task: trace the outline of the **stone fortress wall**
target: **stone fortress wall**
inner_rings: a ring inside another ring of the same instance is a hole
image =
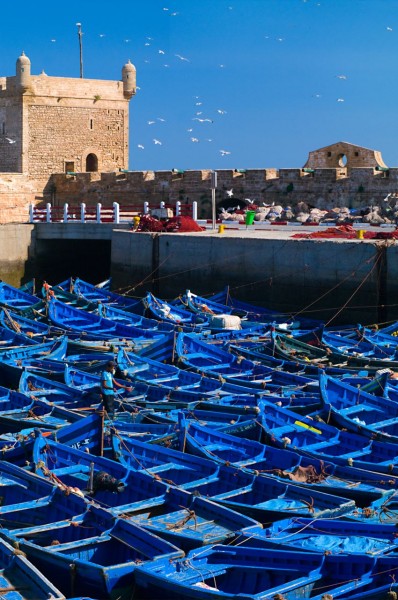
[[[172,205],[178,200],[187,205],[197,201],[199,218],[209,218],[211,213],[211,170],[163,171],[128,171],[129,102],[135,91],[136,70],[129,61],[123,68],[121,81],[110,81],[55,77],[30,74],[30,60],[23,54],[17,60],[15,76],[0,78],[0,222],[27,222],[29,203],[43,205],[47,202],[60,207],[66,202],[73,205],[85,202],[89,207],[99,202],[110,207],[115,200],[123,206],[142,206],[145,201],[154,206],[163,201]],[[303,201],[312,206],[328,209],[341,206],[362,207],[380,203],[390,193],[398,193],[398,168],[388,168],[379,152],[342,141],[309,153],[308,160],[302,168],[227,170],[218,170],[217,202],[232,207],[240,200],[250,199],[258,205],[274,203],[292,207]],[[233,196],[229,199],[227,191],[233,189]]]
[[[218,186],[216,192],[216,202],[233,207],[238,200],[250,199],[258,205],[275,203],[293,207],[302,201],[318,208],[330,208],[346,206],[351,208],[364,207],[381,203],[388,193],[398,193],[398,168],[387,168],[382,159],[380,153],[347,143],[341,142],[310,153],[304,168],[278,169],[218,170]],[[120,173],[84,173],[73,176],[54,174],[50,180],[56,192],[56,202],[60,204],[66,202],[75,203],[80,198],[87,202],[100,202],[106,206],[117,200],[122,205],[142,205],[146,201],[153,205],[163,201],[173,205],[178,200],[186,204],[198,203],[198,214],[200,218],[210,217],[211,208],[211,170],[196,171],[192,170],[183,172],[163,171],[132,171]],[[227,191],[233,189],[233,196],[228,199]],[[338,165],[344,160],[345,166]]]

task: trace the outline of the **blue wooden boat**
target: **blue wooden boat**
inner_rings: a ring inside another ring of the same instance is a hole
[[[353,560],[350,555],[326,555],[322,553],[310,553],[259,548],[224,546],[219,545],[204,550],[192,550],[186,558],[171,563],[165,560],[153,562],[137,568],[135,578],[139,591],[147,597],[177,600],[208,600],[213,599],[272,600],[311,598],[311,600],[326,600],[339,598],[361,600],[373,600],[387,598],[388,591],[398,589],[397,585],[393,583],[397,567],[396,558],[387,556],[379,557],[361,556],[361,560]]]
[[[47,430],[52,430],[60,428],[68,424],[73,423],[83,418],[83,415],[62,406],[52,405],[47,402],[40,400],[33,400],[26,395],[15,392],[10,392],[9,398],[0,404],[0,433],[7,433],[18,432],[24,429],[44,427]]]
[[[232,468],[217,466],[213,461],[202,459],[200,463],[196,462],[197,458],[177,451],[153,446],[149,444],[128,440],[120,436],[113,436],[113,445],[116,457],[124,464],[137,470],[161,477],[163,481],[181,487],[204,497],[210,498],[220,504],[260,521],[264,524],[279,519],[283,516],[300,515],[304,516],[311,515],[315,518],[335,518],[351,511],[356,507],[353,500],[313,490],[307,490],[298,486],[255,476]]]
[[[26,396],[38,400],[46,401],[52,405],[61,407],[64,409],[83,409],[93,407],[94,404],[98,403],[99,399],[97,394],[89,388],[84,390],[73,388],[63,383],[46,378],[37,373],[32,373],[26,370],[22,372],[19,384],[19,391]]]
[[[148,329],[152,331],[160,331],[169,332],[175,330],[175,326],[168,323],[161,322],[157,320],[144,317],[144,316],[122,310],[111,305],[99,303],[97,306],[96,311],[99,316],[104,317],[116,323],[119,323],[131,327],[137,327],[143,329]]]
[[[86,511],[86,504],[83,498],[73,492],[73,490],[59,487],[48,481],[15,465],[2,461],[0,465],[0,478],[2,505],[0,507],[0,523],[2,528],[13,529],[20,527],[27,527],[32,525],[48,523],[62,519],[71,518]]]
[[[177,300],[173,302],[173,306],[181,306],[209,320],[211,329],[215,328],[225,321],[229,324],[224,329],[235,330],[242,329],[246,331],[250,331],[252,335],[263,335],[272,328],[280,329],[284,331],[288,330],[293,336],[298,336],[305,341],[314,339],[316,340],[321,338],[323,329],[321,322],[307,322],[307,326],[311,325],[310,329],[301,329],[297,328],[298,324],[291,320],[287,322],[262,321],[255,320],[251,321],[249,311],[234,308],[194,294],[188,289],[185,294],[179,296]],[[233,318],[238,319],[235,323]]]
[[[82,297],[91,302],[99,302],[113,305],[124,310],[128,310],[132,312],[137,312],[137,314],[142,314],[142,306],[141,301],[127,296],[123,296],[110,291],[105,287],[99,287],[89,283],[79,278],[69,278],[69,279],[60,283],[56,286],[72,294]]]
[[[42,358],[44,357],[55,359],[61,359],[65,357],[67,349],[68,342],[67,338],[64,336],[54,341],[52,340],[38,344],[34,344],[17,347],[0,348],[0,361],[17,360],[22,360],[28,357]]]
[[[154,318],[167,323],[171,323],[172,325],[182,327],[187,327],[191,330],[201,330],[205,328],[209,329],[209,319],[202,315],[196,314],[157,298],[152,293],[148,292],[146,296],[142,301],[145,308]]]
[[[209,297],[210,300],[230,307],[235,310],[245,312],[248,320],[270,323],[281,324],[288,324],[290,329],[314,329],[320,325],[321,321],[314,319],[308,318],[300,314],[287,314],[267,308],[254,305],[253,304],[241,301],[231,296],[229,285],[224,290]]]
[[[235,385],[234,381],[228,382],[215,377],[209,377],[204,373],[198,373],[187,370],[183,370],[173,365],[164,364],[142,356],[126,352],[123,348],[118,352],[117,359],[117,363],[122,372],[128,377],[135,381],[141,381],[148,384],[160,386],[166,390],[180,390],[199,393],[201,398],[206,396],[240,394],[254,394],[259,391],[253,386]]]
[[[369,525],[380,524],[398,526],[398,501],[396,492],[394,490],[390,490],[381,498],[372,501],[367,506],[359,507],[359,506],[344,516],[344,519],[361,523],[365,523]]]
[[[43,340],[38,340],[22,334],[18,333],[0,325],[0,349],[22,346],[29,346],[37,343]]]
[[[78,449],[81,448],[88,452],[99,455],[103,448],[103,420],[100,414],[95,413],[58,429],[46,428],[42,426],[40,430],[45,437],[51,436],[52,439]],[[0,458],[19,466],[31,466],[33,447],[36,437],[36,433],[35,429],[31,428],[26,430],[22,430],[15,434],[2,434],[0,441]],[[126,434],[131,433],[127,430]]]
[[[396,345],[378,344],[365,339],[358,331],[348,333],[346,331],[340,332],[324,330],[322,337],[322,344],[327,347],[341,354],[353,355],[354,357],[366,359],[379,359],[387,361],[398,361]]]
[[[47,600],[50,598],[53,600],[65,600],[64,594],[54,586],[52,582],[48,579],[21,553],[17,553],[14,548],[4,540],[0,538],[0,587],[2,598],[13,600]]]
[[[290,386],[290,390],[308,390],[317,391],[318,382],[311,378],[292,373],[287,373],[263,366],[243,358],[235,356],[219,348],[207,344],[195,336],[190,334],[180,333],[177,338],[176,345],[176,353],[180,362],[187,368],[214,378],[221,378],[226,381],[249,388],[260,389],[269,389],[277,393],[283,387]]]
[[[362,435],[339,429],[316,418],[299,417],[293,412],[267,402],[260,399],[259,406],[261,413],[261,422],[264,433],[264,441],[269,445],[281,448],[288,448],[300,454],[323,459],[342,466],[350,465],[358,468],[394,476],[398,476],[398,452],[396,444],[383,441],[372,440]]]
[[[325,414],[328,415],[328,420],[332,419],[338,426],[346,428],[350,431],[357,432],[369,438],[389,442],[398,443],[398,403],[388,399],[370,394],[327,375],[322,375],[320,379],[320,386]]]
[[[31,340],[37,340],[42,343],[46,339],[52,338],[63,335],[65,333],[64,329],[50,326],[44,322],[32,319],[17,313],[13,311],[2,308],[0,311],[0,322],[3,327],[11,331],[16,332],[21,335],[22,339],[27,338]]]
[[[264,530],[250,536],[243,536],[238,545],[248,545],[254,547],[275,548],[314,552],[326,552],[330,554],[351,554],[376,556],[398,552],[398,542],[395,525],[375,523],[356,522],[340,519],[304,518],[296,517],[275,522]]]
[[[127,467],[131,469],[147,473],[156,478],[160,475],[163,481],[187,490],[196,489],[201,483],[208,482],[217,478],[219,467],[215,462],[157,445],[150,444],[126,437],[117,432],[112,437],[112,444],[115,458]]]
[[[326,347],[316,347],[300,340],[277,332],[273,332],[272,337],[272,343],[269,347],[270,353],[279,358],[301,364],[306,367],[312,364],[321,369],[337,368],[347,372],[367,371],[369,373],[373,373],[378,369],[394,365],[394,362],[379,359],[362,357],[341,353]]]
[[[352,367],[347,368],[335,366],[328,366],[326,359],[318,362],[318,358],[309,359],[309,361],[295,360],[295,355],[291,356],[290,361],[286,358],[279,358],[273,355],[274,351],[273,345],[263,340],[257,342],[255,338],[251,341],[245,340],[238,344],[232,343],[228,344],[228,350],[237,355],[248,359],[252,361],[256,361],[266,366],[277,369],[306,376],[318,378],[322,371],[334,377],[344,377],[350,374],[353,376],[368,376],[368,369],[360,367],[356,368]],[[375,373],[375,369],[370,369],[371,373]],[[302,342],[302,339],[297,340]]]
[[[22,291],[2,281],[0,284],[0,304],[4,305],[7,307],[17,310],[22,310],[28,308],[35,308],[41,306],[41,301],[35,296]]]
[[[173,301],[173,305],[180,305],[186,308],[192,312],[206,314],[210,315],[215,314],[228,314],[237,316],[241,318],[247,318],[248,311],[233,307],[216,301],[210,297],[206,298],[193,293],[191,290],[186,290],[185,294],[179,295],[175,301]]]
[[[238,438],[227,433],[199,425],[191,421],[181,428],[180,438],[181,448],[185,448],[193,454],[205,457],[214,460],[220,464],[227,464],[261,476],[275,478],[279,481],[290,481],[298,485],[313,489],[354,499],[359,505],[363,506],[383,495],[388,490],[398,488],[398,479],[394,477],[387,478],[381,474],[365,471],[351,467],[340,466],[328,461],[324,461],[315,457],[306,457],[289,450],[270,447],[255,441]]]
[[[130,598],[134,582],[134,571],[137,565],[162,559],[174,560],[185,555],[181,550],[130,521],[123,519],[116,519],[105,510],[91,505],[85,514],[71,520],[67,519],[47,525],[19,529],[11,531],[3,531],[2,535],[15,544],[42,573],[53,581],[68,598],[77,595],[88,595],[99,598]]]
[[[256,531],[259,525],[255,520],[230,510],[206,499],[194,495],[185,490],[170,486],[159,476],[156,480],[153,476],[129,469],[120,464],[105,458],[96,457],[40,437],[36,441],[33,453],[37,473],[57,478],[63,485],[77,487],[90,497],[116,515],[121,515],[132,520],[152,532],[166,539],[184,550],[233,538],[242,531]]]
[[[164,335],[171,335],[164,332],[152,331],[123,325],[76,308],[72,307],[55,299],[48,302],[48,315],[50,320],[57,326],[77,333],[88,332],[93,332],[104,340],[117,338],[128,339],[133,339],[135,347],[139,348],[147,345],[157,340],[162,339]]]

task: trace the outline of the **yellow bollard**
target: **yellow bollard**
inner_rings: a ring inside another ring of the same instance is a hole
[[[224,233],[225,229],[225,225],[224,224],[220,224],[222,225],[219,225],[218,229],[218,233]]]
[[[361,229],[356,231],[356,238],[362,240],[364,239],[364,230]]]
[[[140,222],[140,217],[138,216],[134,216],[133,218],[134,228],[137,228]]]

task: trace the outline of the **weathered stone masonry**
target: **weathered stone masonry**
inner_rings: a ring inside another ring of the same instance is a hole
[[[211,170],[176,172],[168,171],[128,172],[129,101],[135,92],[135,67],[129,62],[122,68],[122,81],[107,81],[31,75],[29,59],[23,54],[17,61],[16,76],[0,78],[0,222],[27,222],[29,203],[40,204],[50,202],[59,206],[64,203],[77,204],[84,201],[90,206],[100,201],[105,207],[116,201],[128,206],[141,206],[146,201],[155,206],[161,201],[174,205],[177,200],[190,206],[195,200],[199,207],[199,217],[209,217],[211,210]],[[241,171],[218,170],[217,203],[227,199],[226,190],[233,189],[232,207],[239,200],[249,198],[257,203],[295,205],[301,201],[320,208],[331,208],[337,206],[362,207],[381,202],[389,192],[398,193],[398,168],[387,168],[379,152],[344,142],[339,142],[311,152],[303,168],[261,169]]]

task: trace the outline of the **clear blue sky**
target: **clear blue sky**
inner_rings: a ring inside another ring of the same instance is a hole
[[[76,22],[82,22],[85,78],[120,79],[122,66],[129,57],[136,66],[138,91],[130,104],[130,168],[135,170],[162,169],[301,167],[309,151],[342,140],[380,150],[388,166],[398,166],[398,0],[122,0],[114,1],[70,0],[66,2],[21,0],[15,7],[11,1],[2,3],[2,33],[0,39],[0,75],[14,75],[16,58],[23,49],[32,61],[32,72],[58,76],[79,76],[79,55]],[[231,153],[221,156],[220,149]],[[212,120],[200,122],[194,118]]]

